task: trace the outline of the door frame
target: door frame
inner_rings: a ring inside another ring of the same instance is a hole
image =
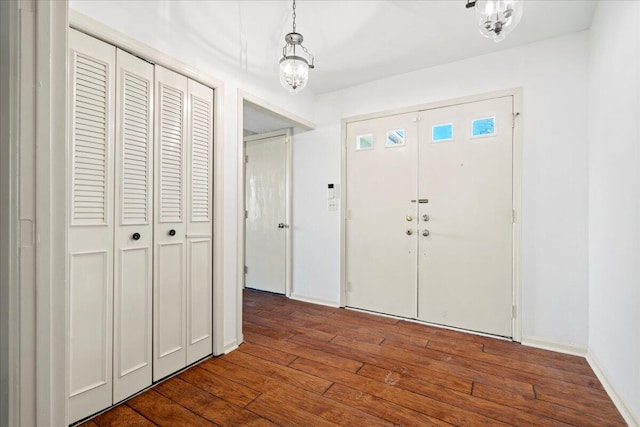
[[[249,103],[268,114],[283,118],[295,124],[295,127],[303,131],[315,130],[315,124],[299,116],[239,88],[237,94],[237,133],[238,137],[237,170],[237,252],[236,279],[236,341],[225,344],[225,353],[237,348],[244,340],[242,324],[243,320],[243,298],[244,280],[245,252],[245,186],[244,182],[246,174],[245,167],[245,159],[244,128],[243,115],[245,102]],[[292,130],[290,140],[289,149],[293,151],[294,132]],[[289,221],[289,234],[292,238],[291,219]],[[288,186],[292,190],[293,183],[290,177]],[[289,211],[289,218],[292,219],[292,215]],[[289,283],[291,289],[294,283]],[[292,160],[289,165],[292,169]],[[287,172],[292,178],[292,173]]]
[[[285,260],[285,295],[288,299],[291,295],[292,289],[292,235],[291,231],[292,215],[292,176],[293,172],[292,163],[293,158],[292,153],[292,132],[290,128],[281,130],[244,137],[244,149],[246,154],[246,143],[253,142],[278,137],[284,137],[286,146],[285,161]],[[246,213],[243,220],[244,238],[243,242],[245,263],[246,263]],[[245,188],[245,198],[246,196],[246,165],[245,172],[241,185]],[[243,273],[243,288],[245,283],[245,277]]]
[[[512,286],[513,291],[512,302],[513,311],[512,324],[512,340],[518,342],[522,340],[522,309],[521,272],[522,264],[521,249],[522,227],[522,142],[523,128],[522,123],[519,119],[522,115],[522,87],[508,89],[438,101],[401,108],[348,117],[341,119],[341,180],[343,191],[343,202],[340,207],[340,307],[346,307],[346,232],[347,210],[346,206],[347,194],[347,125],[351,123],[379,118],[394,115],[414,112],[417,114],[422,111],[511,96],[513,104],[513,142],[512,177],[514,222],[513,229]],[[458,329],[439,325],[433,325],[450,329]]]

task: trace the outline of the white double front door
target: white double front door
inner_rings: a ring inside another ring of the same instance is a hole
[[[513,225],[512,96],[350,123],[347,127],[346,271],[346,303],[352,307],[507,337],[512,337],[513,253]]]

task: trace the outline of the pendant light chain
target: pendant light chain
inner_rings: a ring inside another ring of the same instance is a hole
[[[297,1],[293,0],[293,15],[292,13],[293,21],[293,31],[295,34],[296,30],[296,2]]]

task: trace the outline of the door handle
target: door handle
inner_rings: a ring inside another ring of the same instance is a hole
[[[430,220],[430,218],[428,214],[424,214],[422,218],[425,222]]]
[[[141,237],[140,233],[136,232],[137,233],[133,233],[131,237],[132,239],[137,241],[137,239],[138,241]]]
[[[283,223],[279,223],[278,226],[279,229],[283,229],[286,228],[285,224]]]
[[[413,234],[413,230],[410,228],[409,227],[406,231],[407,236],[408,235],[412,235]]]
[[[422,232],[422,235],[426,237],[427,237],[431,234],[430,233],[428,229],[424,229]]]
[[[406,220],[409,222],[413,220],[413,216],[409,214],[409,215],[406,216]]]
[[[171,236],[175,236],[176,232],[175,229],[170,229],[168,233],[170,237]]]

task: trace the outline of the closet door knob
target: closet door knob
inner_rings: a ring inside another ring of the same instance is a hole
[[[132,239],[137,241],[138,240],[139,240],[141,236],[140,233],[136,233],[138,232],[134,233],[133,233],[131,237],[132,237]]]
[[[175,229],[170,229],[172,230],[169,230],[168,234],[171,236],[175,236],[176,232]]]

